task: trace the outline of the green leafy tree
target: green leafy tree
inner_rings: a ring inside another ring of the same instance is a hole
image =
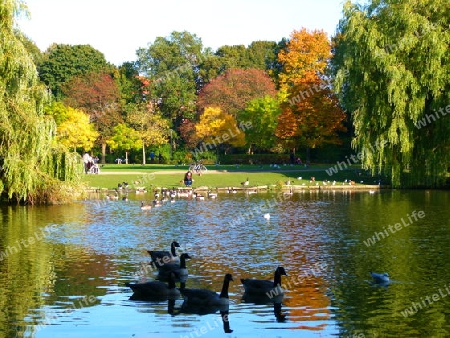
[[[48,98],[45,89],[39,82],[37,71],[32,57],[14,31],[15,23],[15,16],[21,11],[20,2],[8,0],[0,3],[0,154],[0,192],[3,198],[10,200],[23,201],[30,203],[50,203],[60,201],[66,197],[65,192],[70,184],[77,181],[81,172],[80,156],[69,152],[63,147],[56,145],[54,139],[56,128],[54,119],[43,114],[43,107]]]
[[[128,155],[129,151],[134,150],[138,150],[142,147],[142,143],[141,136],[138,131],[128,126],[124,123],[120,123],[114,127],[113,131],[113,135],[106,141],[109,146],[112,150],[124,151],[126,156],[126,163],[128,163]]]
[[[15,29],[15,33],[17,37],[22,43],[27,51],[31,56],[35,65],[39,69],[40,66],[43,60],[43,54],[34,42],[20,31]]]
[[[245,109],[239,114],[241,121],[251,126],[245,130],[245,140],[250,152],[254,151],[253,147],[263,150],[268,150],[274,146],[276,139],[274,136],[278,122],[278,118],[281,112],[279,101],[275,98],[270,96],[266,96],[262,98],[257,98],[249,101]]]
[[[205,85],[225,71],[221,58],[214,53],[210,48],[206,48],[202,55],[202,59],[201,59],[197,69],[198,74],[196,82],[196,89],[198,93]]]
[[[170,124],[168,120],[163,118],[159,112],[150,104],[140,103],[142,104],[129,104],[127,107],[127,121],[138,133],[141,139],[143,160],[143,164],[146,165],[146,147],[155,146],[160,146],[167,143],[169,139],[170,128]]]
[[[153,43],[146,48],[141,48],[137,50],[139,71],[150,79],[148,100],[159,101],[159,107],[164,117],[174,122],[177,126],[183,118],[193,118],[196,110],[195,103],[197,95],[198,67],[202,59],[202,45],[201,41],[195,34],[191,34],[187,32],[172,32],[169,37],[157,37]]]
[[[446,177],[450,156],[450,120],[445,116],[450,110],[450,48],[450,39],[448,1],[442,0],[406,1],[383,0],[370,2],[366,5],[357,5],[347,2],[344,7],[344,16],[339,25],[339,30],[335,40],[335,49],[334,66],[337,88],[342,102],[352,115],[355,136],[353,140],[353,146],[364,155],[362,160],[364,168],[369,168],[374,173],[383,173],[389,175],[394,186],[440,186]],[[409,170],[408,180],[402,179],[404,171]]]
[[[249,60],[251,64],[251,68],[255,68],[265,70],[269,70],[277,59],[277,43],[272,41],[253,41],[247,48],[247,52]]]
[[[226,45],[218,48],[215,54],[220,57],[221,62],[223,71],[230,69],[237,69],[235,68],[244,69],[253,68],[250,60],[248,56],[247,49],[244,45],[234,45],[230,46]]]
[[[215,55],[219,57],[221,66],[220,73],[222,73],[229,69],[239,68],[240,69],[257,69],[266,70],[277,57],[276,50],[277,42],[267,41],[253,41],[247,48],[243,45],[235,45],[231,46],[227,45],[219,47],[216,52]]]
[[[137,103],[141,102],[144,97],[145,93],[143,92],[144,84],[142,81],[142,77],[140,77],[137,66],[135,62],[124,62],[118,69],[119,76],[118,77],[119,90],[121,94],[121,99],[123,104],[125,105],[129,103]],[[145,83],[145,88],[149,84]]]
[[[50,89],[55,97],[59,99],[62,97],[62,86],[72,78],[76,76],[83,75],[89,73],[94,73],[110,71],[114,68],[112,65],[108,64],[103,54],[89,45],[77,45],[53,44],[45,51],[43,60],[39,68],[39,73],[41,81],[45,83]]]

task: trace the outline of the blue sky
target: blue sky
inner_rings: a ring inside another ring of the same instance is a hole
[[[201,38],[204,47],[210,47],[214,50],[223,45],[249,44],[253,41],[262,40],[279,41],[284,37],[288,38],[292,31],[305,27],[309,29],[322,29],[330,35],[334,35],[337,24],[342,15],[343,0],[229,0],[225,1],[209,0],[130,0],[123,1],[112,0],[24,0],[30,12],[30,19],[19,19],[19,27],[44,52],[52,43],[77,44],[89,44],[104,54],[108,62],[118,65],[124,62],[136,60],[136,50],[154,42],[155,38],[159,36],[168,37],[172,31],[187,31]]]

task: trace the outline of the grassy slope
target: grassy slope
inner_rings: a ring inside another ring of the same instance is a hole
[[[309,168],[305,168],[300,166],[283,166],[279,169],[275,169],[267,165],[262,167],[251,165],[242,165],[238,167],[232,165],[226,166],[207,166],[210,171],[201,176],[194,175],[194,180],[193,187],[207,186],[212,188],[216,188],[233,186],[238,187],[248,178],[251,186],[260,185],[275,185],[290,180],[296,185],[300,185],[304,183],[309,186],[311,176],[315,177],[316,181],[321,181],[325,180],[341,182],[347,179],[357,182],[364,181],[364,184],[374,184],[375,179],[366,177],[358,174],[359,169],[355,167],[347,170],[342,170],[330,177],[325,170],[330,166],[314,166]],[[187,165],[179,167],[171,165],[123,165],[109,164],[102,167],[100,175],[84,175],[83,180],[89,187],[104,188],[115,188],[119,182],[127,182],[131,185],[138,186],[143,186],[147,188],[156,187],[177,187],[182,186],[181,181],[187,169]],[[138,180],[140,183],[133,183]],[[297,179],[301,176],[302,180]]]

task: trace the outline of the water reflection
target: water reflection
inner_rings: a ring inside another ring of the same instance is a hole
[[[323,336],[354,336],[362,333],[367,336],[448,336],[450,323],[445,314],[450,303],[450,297],[446,297],[404,316],[405,310],[446,288],[450,279],[450,230],[449,191],[389,191],[373,194],[358,192],[327,191],[294,193],[290,197],[271,194],[228,194],[212,200],[178,200],[145,213],[140,208],[140,199],[150,198],[129,194],[129,201],[87,201],[64,206],[38,207],[1,207],[0,266],[0,309],[0,337],[39,337],[66,336],[76,327],[74,335],[95,336],[96,332],[103,332],[109,336],[142,335],[176,337],[210,326],[231,330],[229,323],[222,320],[225,314],[231,314],[233,334],[245,337],[270,336],[273,331],[279,337],[310,336],[319,333]],[[227,311],[203,315],[180,313],[183,298],[159,302],[130,300],[131,291],[124,283],[140,278],[144,272],[153,281],[156,272],[141,269],[149,260],[147,249],[166,248],[174,239],[180,243],[180,253],[189,253],[189,288],[221,289],[224,273],[231,272],[237,281],[242,277],[263,278],[273,274],[274,266],[283,265],[290,275],[282,280],[286,293],[281,302],[265,303],[247,300],[241,284],[230,283],[229,293],[230,305]],[[424,211],[425,217],[370,244],[367,240],[413,212]],[[369,271],[388,271],[393,280],[388,288],[371,286]],[[264,219],[263,213],[270,213],[270,220]],[[214,329],[203,336],[215,336]]]
[[[279,322],[285,322],[287,315],[283,313],[282,308],[282,303],[284,296],[284,294],[279,295],[274,297],[270,297],[265,294],[260,295],[244,292],[242,299],[243,302],[248,303],[252,303],[258,305],[264,305],[273,306],[273,312],[278,323]]]

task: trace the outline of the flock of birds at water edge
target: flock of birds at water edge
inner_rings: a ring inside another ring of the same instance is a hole
[[[166,188],[154,189],[154,199],[149,203],[141,201],[141,210],[150,210],[153,208],[159,207],[167,202],[174,203],[177,198],[185,198],[198,200],[213,199],[217,198],[218,194],[210,189],[201,193],[190,187],[184,188]],[[128,201],[128,193],[132,191],[130,185],[126,182],[122,182],[114,189],[114,193],[109,193],[105,196],[107,200],[117,200]],[[258,193],[258,188],[250,186],[248,177],[246,180],[240,183],[246,194],[254,194]],[[291,188],[283,192],[284,195],[293,195],[294,189],[293,190],[294,180],[289,180],[282,183]],[[144,187],[134,187],[135,194],[147,193],[147,189]],[[225,189],[225,193],[237,193],[239,188],[233,187],[229,187]],[[330,185],[334,186],[338,182],[325,180],[321,184],[325,186]],[[315,182],[315,177],[310,177],[310,185],[319,185],[319,182]],[[354,181],[346,179],[342,184],[355,185]],[[263,214],[264,218],[269,219],[271,215],[267,214]],[[137,186],[141,182],[138,181],[134,182],[134,186]],[[374,194],[375,190],[371,189],[368,193]],[[297,177],[297,179],[301,181],[303,177]],[[301,186],[305,186],[304,182]]]
[[[202,315],[215,313],[220,310],[224,332],[229,333],[233,332],[230,327],[229,314],[229,296],[228,292],[230,283],[235,281],[231,273],[224,273],[222,288],[218,294],[215,290],[188,287],[188,275],[187,260],[195,259],[187,253],[177,254],[177,248],[181,245],[176,241],[172,241],[169,251],[147,251],[151,258],[150,267],[155,273],[155,279],[150,281],[143,275],[140,280],[126,283],[133,293],[129,300],[150,301],[168,301],[168,314],[175,315],[185,313]],[[281,307],[285,292],[282,286],[282,276],[288,276],[283,266],[278,266],[275,270],[272,280],[244,278],[239,279],[245,291],[242,298],[244,302],[273,306],[275,316],[278,322],[286,322],[286,315],[282,314]],[[370,272],[374,285],[387,286],[390,282],[389,275],[385,273],[378,273]],[[176,301],[182,299],[182,304],[176,308]]]

